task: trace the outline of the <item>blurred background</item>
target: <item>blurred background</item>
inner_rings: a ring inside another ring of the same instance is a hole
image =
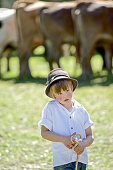
[[[0,170],[52,170],[52,155],[51,142],[41,139],[40,130],[37,125],[41,117],[42,110],[45,105],[50,100],[45,94],[45,85],[47,76],[50,70],[50,66],[48,60],[50,54],[54,58],[55,56],[59,57],[61,67],[65,69],[71,77],[78,79],[79,85],[72,96],[85,107],[89,113],[91,120],[94,121],[93,132],[95,140],[93,144],[88,148],[89,162],[88,170],[113,170],[113,73],[113,58],[107,62],[104,57],[109,57],[109,54],[112,50],[112,57],[113,55],[113,2],[108,6],[108,1],[98,9],[98,4],[88,10],[87,9],[87,5],[83,7],[90,13],[84,21],[82,27],[87,39],[84,44],[84,52],[82,55],[83,58],[78,62],[75,54],[76,50],[74,43],[68,46],[68,37],[74,42],[73,37],[78,35],[74,35],[71,14],[71,8],[73,8],[73,4],[69,5],[65,9],[65,4],[60,7],[56,6],[51,7],[43,13],[41,13],[44,20],[41,24],[43,32],[42,32],[46,39],[47,44],[41,39],[39,25],[41,7],[40,2],[36,4],[37,0],[21,0],[17,1],[11,0],[0,0]],[[84,55],[88,49],[87,48],[95,38],[99,37],[99,31],[105,31],[102,38],[97,44],[93,43],[91,50],[94,46],[94,51],[88,59],[91,63],[85,66],[84,74],[91,73],[86,69],[91,67],[94,73],[86,79],[81,78],[82,70],[80,61],[83,62]],[[60,40],[66,40],[67,44],[64,44],[63,49],[63,54],[60,50],[61,44]],[[54,67],[59,67],[56,63],[57,58],[55,58]],[[106,63],[111,65],[110,70],[106,67]],[[15,9],[12,9],[14,2],[18,2],[15,5]],[[89,16],[94,16],[94,20],[90,20]],[[48,40],[53,43],[51,49]],[[49,52],[49,53],[44,52],[47,47]],[[75,14],[79,15],[79,10],[77,10]],[[59,43],[57,49],[55,49],[57,42]],[[110,9],[107,14],[106,9]],[[51,19],[49,24],[49,14]],[[90,32],[93,38],[89,36]],[[81,36],[77,38],[85,38]],[[81,57],[81,56],[78,52],[78,56]],[[106,37],[106,32],[108,33]],[[90,38],[88,42],[86,41]]]

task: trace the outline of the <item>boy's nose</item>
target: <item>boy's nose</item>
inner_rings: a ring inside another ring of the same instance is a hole
[[[67,92],[65,92],[65,96],[67,96]]]

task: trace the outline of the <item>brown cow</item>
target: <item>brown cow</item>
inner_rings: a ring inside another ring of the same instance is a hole
[[[62,45],[66,43],[67,44],[71,45],[74,44],[75,46],[74,39],[74,28],[71,14],[71,10],[76,7],[77,2],[66,2],[62,3],[59,4],[54,7],[49,7],[49,8],[42,11],[40,15],[40,21],[41,29],[45,44],[46,48],[46,52],[47,58],[49,62],[50,68],[50,70],[53,69],[53,62],[57,62],[58,67],[60,67],[60,65],[59,60],[62,54]],[[102,54],[102,58],[104,54],[102,50],[100,52],[100,48],[98,48],[98,51]]]
[[[26,8],[26,2],[24,3],[18,3],[16,11],[17,16],[18,30],[19,44],[18,42],[19,49],[20,67],[20,76],[22,77],[26,75],[31,75],[29,67],[28,60],[34,48],[38,46],[39,45],[43,45],[43,39],[40,33],[39,20],[40,12],[42,12],[42,10],[51,6],[52,6],[54,11],[55,8],[57,8],[59,9],[59,7],[61,8],[64,6],[67,10],[68,6],[69,6],[70,9],[71,3],[74,8],[73,4],[76,2],[54,3],[40,1],[36,3],[32,5],[28,5]],[[73,35],[71,35],[71,33],[71,29],[73,33],[73,26],[72,19],[70,13],[65,15],[67,16],[63,19],[62,17],[63,15],[61,11],[61,18],[59,14],[60,19],[58,23],[64,23],[64,29],[66,28],[67,33],[65,32],[64,34],[65,38],[63,43],[68,42],[70,42],[70,39],[71,39],[71,44],[73,41]],[[60,34],[58,34],[60,40],[60,36],[62,40],[62,38],[61,34],[63,33],[63,29]],[[59,43],[59,49],[57,48],[60,54],[60,50],[61,48]],[[68,21],[65,20],[66,17],[68,17]],[[67,35],[68,31],[70,35],[68,37]],[[56,61],[58,61],[57,56],[55,60]],[[69,39],[66,39],[66,37],[69,38]],[[26,1],[28,0],[24,0],[22,1]],[[51,23],[49,26],[49,28],[51,24],[52,25]],[[66,4],[68,4],[67,5],[63,5]],[[53,6],[56,6],[54,8]],[[53,30],[55,30],[54,27]],[[21,1],[23,0],[19,0]],[[69,24],[70,22],[70,26]],[[69,32],[68,30],[69,28]],[[71,38],[69,37],[71,36]]]
[[[52,64],[54,61],[57,62],[59,68],[60,67],[59,60],[62,54],[62,45],[66,43],[67,44],[74,44],[74,29],[71,14],[71,10],[76,6],[76,2],[72,1],[74,2],[65,2],[55,6],[56,7],[49,7],[49,8],[42,11],[40,15],[40,24],[41,30],[44,40],[47,52],[47,58],[50,64],[50,69],[53,69],[53,65]]]
[[[103,47],[105,51],[105,55],[106,65],[109,72],[111,72],[112,66],[112,48],[111,48],[113,45],[113,2],[107,2],[109,1],[105,2],[89,2],[85,3],[83,2],[78,4],[76,7],[72,12],[74,23],[75,29],[74,27],[75,33],[76,45],[79,57],[80,57],[80,59],[82,67],[82,76],[85,80],[92,72],[92,70],[90,62],[91,56],[93,55],[95,48],[99,46]]]
[[[43,45],[43,39],[40,30],[39,21],[40,13],[42,10],[47,8],[57,3],[50,2],[38,1],[39,2],[26,6],[24,3],[20,4],[16,10],[17,21],[18,27],[18,40],[19,38],[18,45],[19,50],[20,68],[20,77],[29,76],[31,76],[31,73],[29,67],[28,61],[31,54],[34,49],[35,48],[40,45]]]
[[[35,3],[40,0],[18,0],[14,2],[12,8],[17,9],[23,2],[26,6],[34,3]]]

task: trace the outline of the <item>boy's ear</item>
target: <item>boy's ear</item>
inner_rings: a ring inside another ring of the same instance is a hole
[[[74,87],[72,82],[72,92],[74,88]]]
[[[53,94],[54,99],[56,99],[55,94]]]

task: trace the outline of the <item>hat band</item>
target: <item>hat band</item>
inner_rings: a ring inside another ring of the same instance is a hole
[[[61,74],[53,76],[50,80],[46,82],[46,85],[50,84],[50,83],[58,77],[63,76],[67,78],[70,78],[68,75]]]

